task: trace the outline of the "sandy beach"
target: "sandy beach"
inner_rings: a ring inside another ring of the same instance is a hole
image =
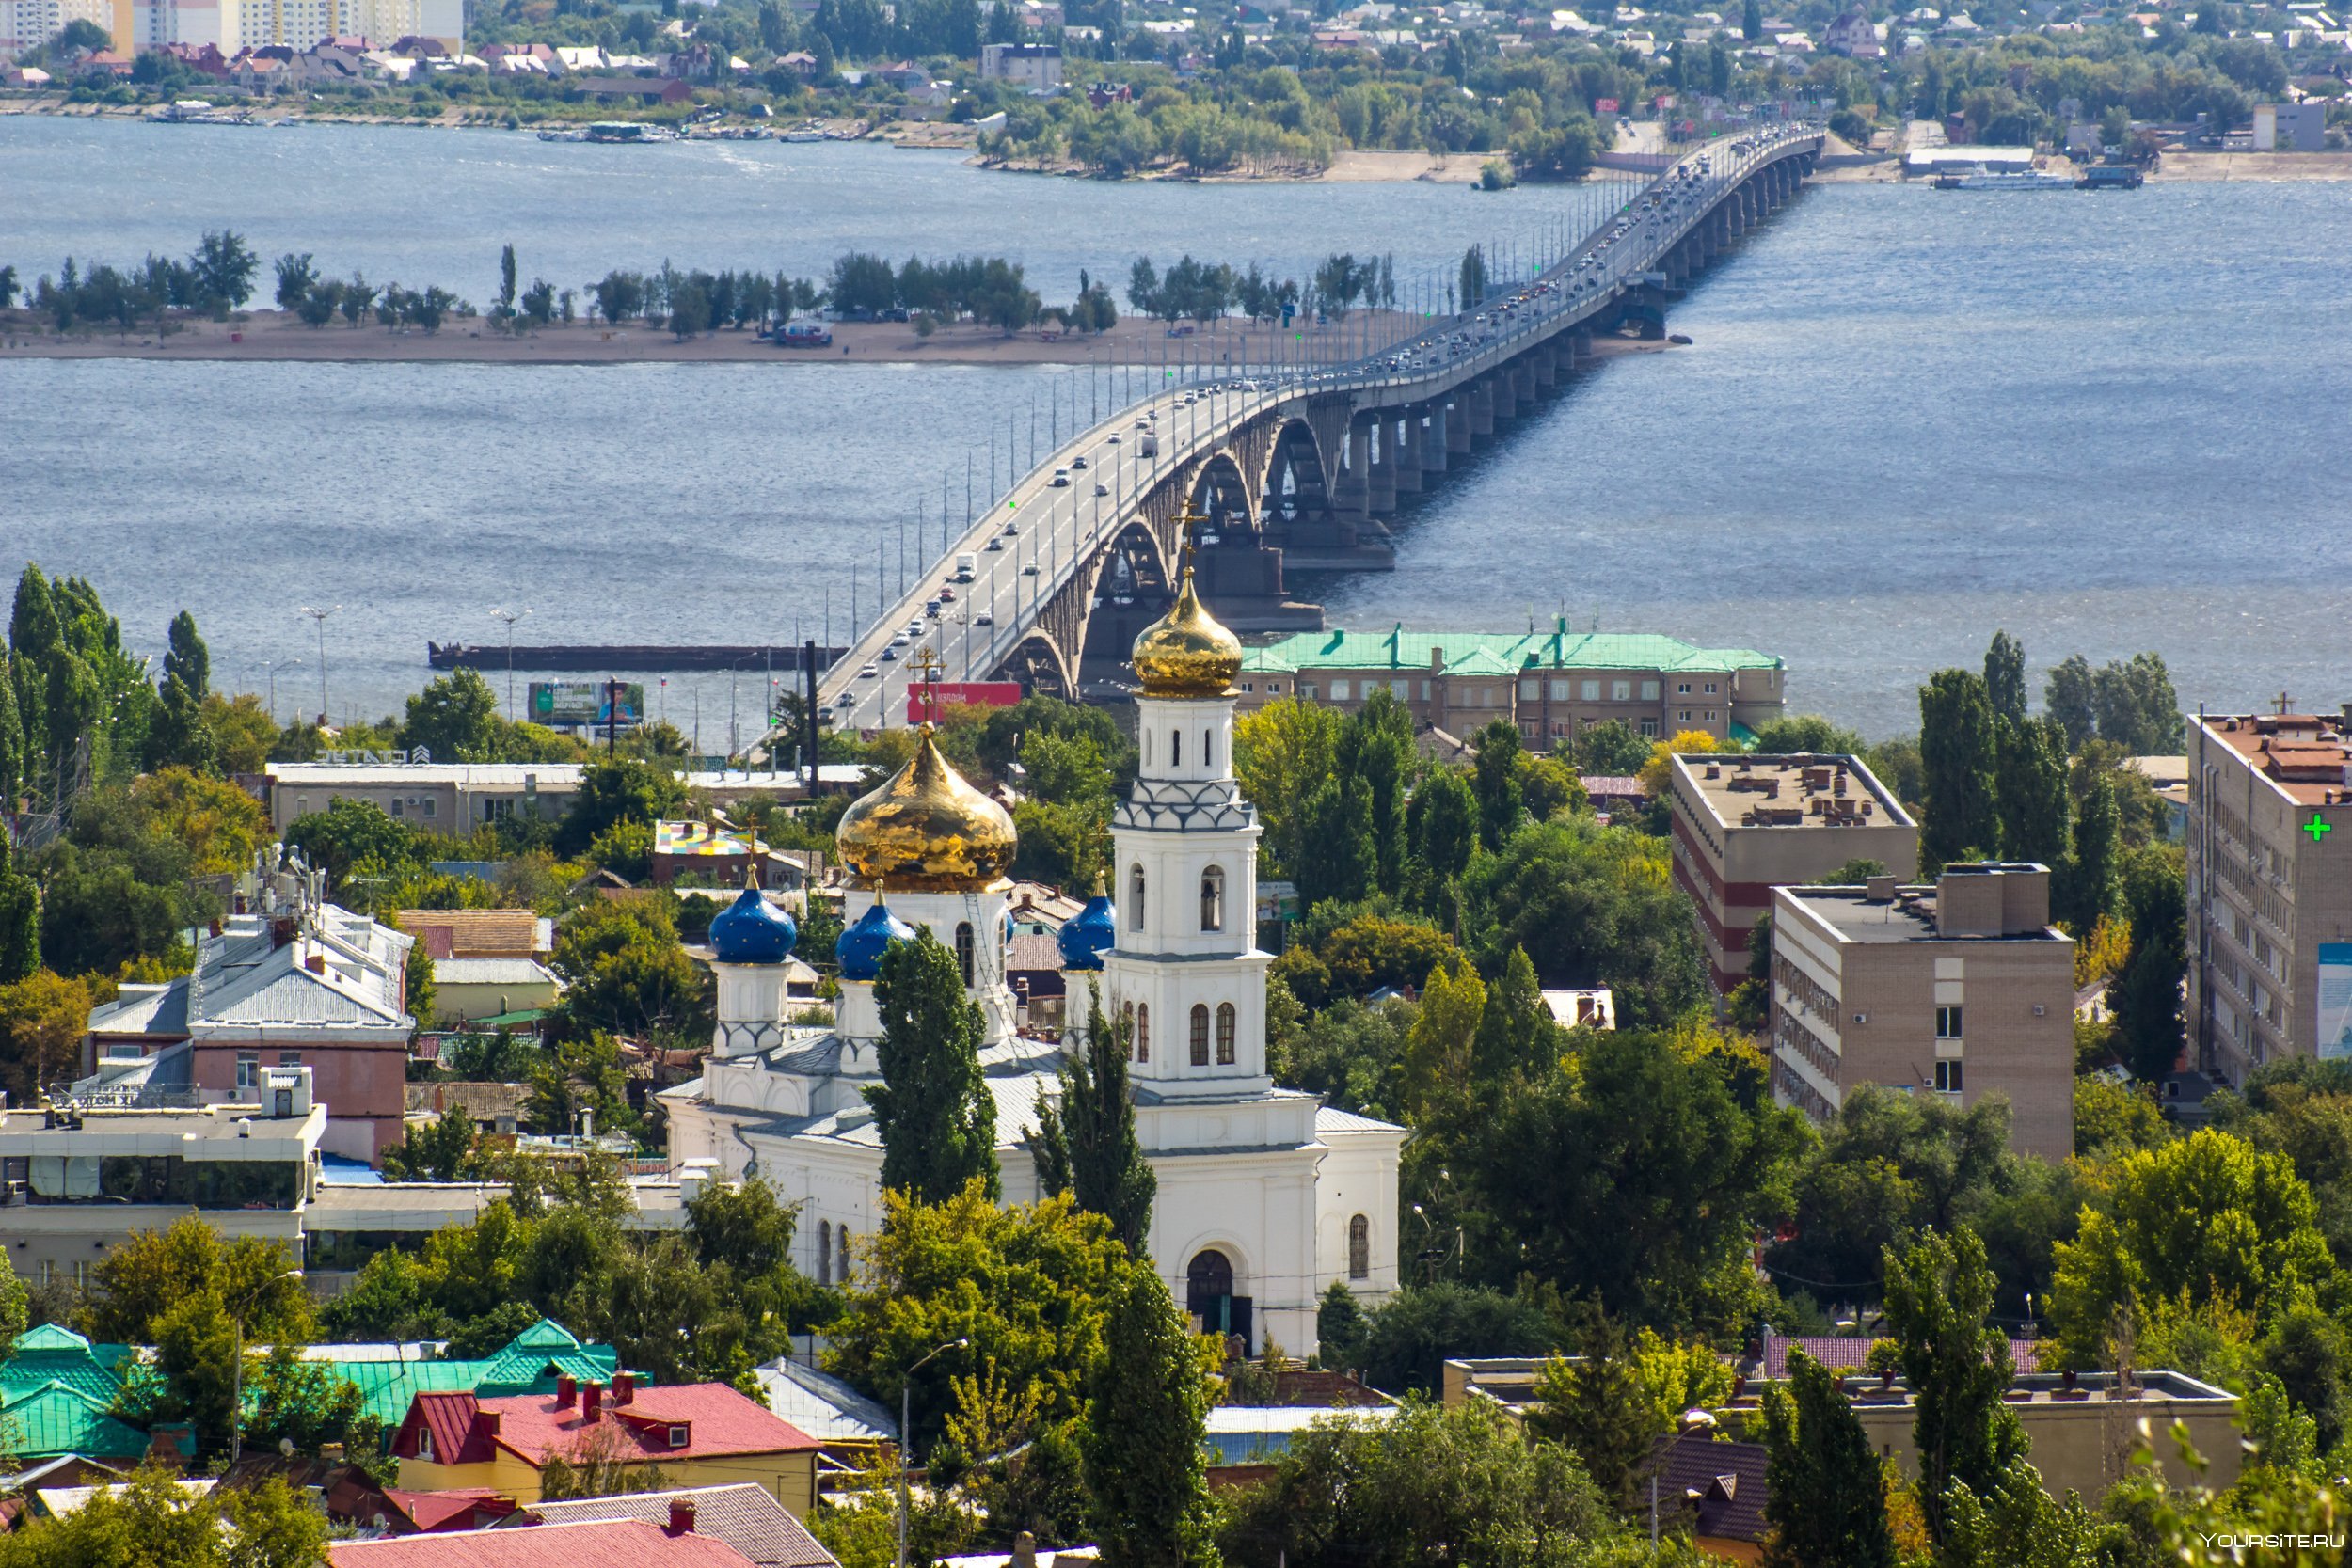
[[[1106,333],[1088,337],[1026,331],[1010,337],[988,327],[942,327],[926,340],[905,323],[835,324],[832,348],[779,349],[746,332],[723,331],[680,341],[667,332],[637,325],[612,327],[579,323],[515,335],[494,331],[479,320],[453,322],[437,334],[389,331],[377,325],[310,328],[288,313],[266,309],[226,324],[197,322],[158,341],[152,331],[61,336],[46,332],[23,310],[0,316],[0,358],[135,358],[155,360],[480,363],[529,366],[650,363],[967,364],[1263,365],[1272,350],[1272,333],[1231,318],[1172,339],[1157,321],[1127,319]],[[1360,311],[1344,325],[1311,330],[1282,344],[1287,363],[1343,361],[1360,355],[1367,323]],[[1595,345],[1600,356],[1661,349],[1664,344],[1606,338]],[[1382,312],[1371,325],[1375,339],[1404,331],[1406,320]]]

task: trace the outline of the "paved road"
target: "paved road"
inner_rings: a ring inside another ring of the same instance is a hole
[[[1791,127],[1703,146],[1665,171],[1563,260],[1513,290],[1349,364],[1272,372],[1157,391],[1075,436],[1022,479],[921,576],[903,597],[856,636],[844,657],[820,681],[819,700],[837,726],[867,729],[904,725],[919,651],[929,651],[943,681],[986,680],[1025,637],[1042,608],[1105,539],[1128,524],[1139,503],[1172,469],[1221,446],[1230,432],[1269,408],[1311,394],[1376,389],[1390,404],[1444,392],[1502,364],[1561,326],[1594,313],[1659,262],[1723,195],[1793,141],[1819,138],[1816,127]],[[971,580],[961,580],[959,559],[973,562]]]

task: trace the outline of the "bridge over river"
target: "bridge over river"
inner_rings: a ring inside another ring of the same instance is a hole
[[[836,725],[875,728],[905,721],[910,686],[931,669],[939,681],[1020,680],[1027,689],[1072,697],[1119,686],[1131,639],[1170,603],[1186,511],[1200,515],[1197,567],[1203,597],[1236,630],[1315,627],[1321,612],[1285,597],[1283,568],[1386,570],[1394,561],[1382,517],[1545,394],[1591,350],[1594,336],[1636,325],[1646,338],[1663,335],[1663,306],[1722,250],[1791,198],[1823,145],[1819,127],[1787,125],[1706,145],[1673,164],[1544,272],[1490,287],[1486,298],[1344,365],[1224,369],[1216,381],[1159,390],[1074,436],[1009,488],[858,636],[820,680],[819,703]]]

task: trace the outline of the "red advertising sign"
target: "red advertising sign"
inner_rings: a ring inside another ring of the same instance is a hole
[[[907,721],[911,724],[935,721],[946,708],[959,705],[966,705],[999,707],[1014,705],[1022,700],[1023,692],[1019,682],[942,682],[911,684],[908,693]]]
[[[1596,100],[1595,108],[1596,113],[1617,113],[1620,107],[1620,101],[1614,98],[1603,98]]]

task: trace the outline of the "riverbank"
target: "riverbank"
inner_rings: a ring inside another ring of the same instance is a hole
[[[2231,181],[2279,183],[2352,181],[2352,151],[2318,152],[2167,151],[2145,177],[2150,183],[2180,183]],[[1889,155],[1873,160],[1819,167],[1809,178],[1811,182],[1845,184],[1900,184],[1906,182],[1900,160]],[[2080,172],[2077,164],[2064,157],[2052,157],[2039,161],[2046,171],[2073,176]],[[1911,182],[1925,182],[1915,176]]]
[[[1373,341],[1403,335],[1409,320],[1396,312],[1359,313],[1343,325],[1286,336],[1231,318],[1172,337],[1161,322],[1129,318],[1104,333],[1088,336],[1028,331],[1009,336],[983,326],[941,327],[926,338],[903,323],[835,323],[829,349],[780,349],[746,332],[723,331],[681,341],[660,328],[574,323],[515,335],[493,331],[478,319],[453,322],[437,333],[393,332],[377,325],[310,327],[289,313],[260,309],[230,323],[193,322],[159,340],[152,331],[61,336],[45,332],[23,310],[0,317],[0,359],[143,359],[171,361],[477,364],[569,366],[653,363],[763,363],[947,365],[1263,366],[1279,354],[1285,363],[1338,363],[1360,356],[1368,328]],[[1612,339],[1596,345],[1602,356],[1658,349],[1663,345]]]

